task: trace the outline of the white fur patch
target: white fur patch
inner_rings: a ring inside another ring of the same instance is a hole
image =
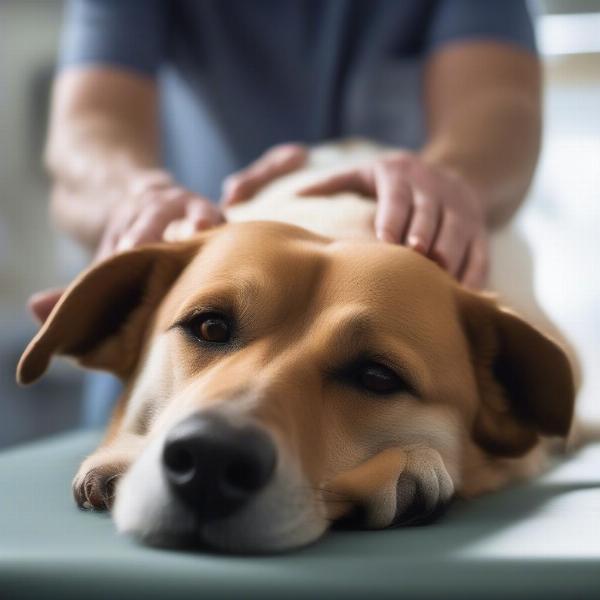
[[[137,431],[141,422],[154,412],[158,412],[163,406],[165,398],[169,398],[172,393],[173,378],[163,373],[169,364],[167,357],[169,349],[168,341],[164,335],[152,340],[147,354],[143,359],[143,367],[136,379],[135,386],[128,401],[123,423],[123,431]]]

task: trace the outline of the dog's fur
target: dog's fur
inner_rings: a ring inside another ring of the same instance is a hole
[[[376,242],[373,236],[374,201],[345,193],[331,198],[297,198],[294,190],[333,171],[371,159],[385,151],[367,144],[338,144],[314,149],[307,167],[268,186],[252,201],[229,209],[228,224],[184,242],[146,246],[114,257],[82,274],[68,289],[22,357],[18,371],[20,382],[29,383],[43,374],[53,353],[72,356],[84,367],[112,371],[126,384],[103,444],[82,465],[74,481],[74,494],[80,506],[98,509],[112,506],[117,528],[149,541],[176,543],[191,539],[222,549],[237,551],[276,551],[315,541],[336,520],[354,518],[367,527],[378,528],[430,519],[456,495],[469,498],[541,471],[546,453],[543,437],[567,436],[572,422],[575,392],[573,369],[565,350],[546,334],[559,335],[533,301],[530,278],[516,235],[508,229],[494,237],[491,287],[522,316],[501,306],[497,296],[469,292],[428,259],[407,248]],[[170,428],[197,411],[216,413],[233,422],[257,423],[274,439],[278,453],[275,476],[250,504],[231,516],[199,525],[189,511],[172,497],[160,468],[161,447]],[[187,315],[206,308],[234,315],[236,338],[227,348],[216,350],[197,344],[178,326]],[[364,391],[338,374],[363,355],[387,364],[407,382],[403,390],[383,398]]]

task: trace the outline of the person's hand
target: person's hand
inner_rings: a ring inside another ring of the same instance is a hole
[[[249,199],[261,188],[272,181],[303,166],[308,154],[306,147],[300,144],[289,143],[276,146],[270,149],[257,160],[245,168],[227,177],[224,182],[221,201],[226,207]]]
[[[153,170],[138,176],[131,181],[126,195],[115,207],[110,215],[96,253],[94,261],[99,261],[115,253],[133,248],[142,244],[191,236],[195,232],[210,228],[224,221],[221,210],[207,199],[192,192],[178,185],[167,172],[160,170]]]
[[[300,195],[330,195],[350,190],[377,199],[375,230],[377,237],[383,241],[405,245],[431,258],[465,285],[477,289],[484,285],[488,267],[488,244],[482,200],[472,186],[456,172],[428,163],[416,154],[405,152],[393,152],[363,167],[343,171],[300,190]]]
[[[300,195],[328,195],[348,191],[353,191],[377,199],[375,230],[377,237],[383,241],[406,245],[434,260],[464,284],[477,289],[485,284],[488,267],[488,245],[482,201],[474,188],[458,174],[448,169],[428,163],[417,155],[409,152],[399,151],[387,155],[363,167],[344,171],[301,190]],[[226,206],[249,199],[262,187],[275,179],[300,167],[306,162],[307,147],[297,144],[284,144],[273,148],[248,167],[228,177],[224,183],[222,201]]]
[[[157,170],[148,172],[132,181],[129,187],[129,192],[111,214],[94,258],[92,262],[99,262],[115,253],[133,248],[142,244],[164,240],[171,241],[185,239],[197,232],[222,223],[224,219],[219,208],[206,199],[191,192],[177,185],[167,172]],[[28,300],[28,309],[38,322],[43,323],[59,300],[65,288],[54,288],[35,293]]]

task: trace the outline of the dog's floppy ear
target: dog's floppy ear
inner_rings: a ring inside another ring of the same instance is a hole
[[[69,286],[21,357],[17,369],[17,380],[23,384],[32,383],[46,371],[52,355],[57,354],[73,357],[83,366],[110,371],[122,378],[130,374],[136,364],[143,335],[151,313],[168,288],[179,275],[199,247],[199,241],[151,245],[117,255],[85,271]]]
[[[489,452],[503,456],[519,456],[534,447],[540,435],[566,436],[569,431],[574,410],[575,392],[573,373],[566,354],[560,346],[511,312],[501,307],[490,297],[460,289],[458,293],[460,311],[469,343],[479,391],[480,401],[473,432],[476,442]]]

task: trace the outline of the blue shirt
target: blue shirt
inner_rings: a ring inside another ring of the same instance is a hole
[[[348,136],[361,136],[398,146],[418,148],[424,141],[420,78],[424,60],[439,47],[458,40],[479,39],[498,40],[536,51],[531,21],[524,0],[79,0],[72,0],[67,7],[61,54],[61,67],[92,64],[116,66],[160,81],[164,153],[164,161],[182,184],[216,200],[224,176],[248,163],[272,145],[286,141],[314,142]]]

